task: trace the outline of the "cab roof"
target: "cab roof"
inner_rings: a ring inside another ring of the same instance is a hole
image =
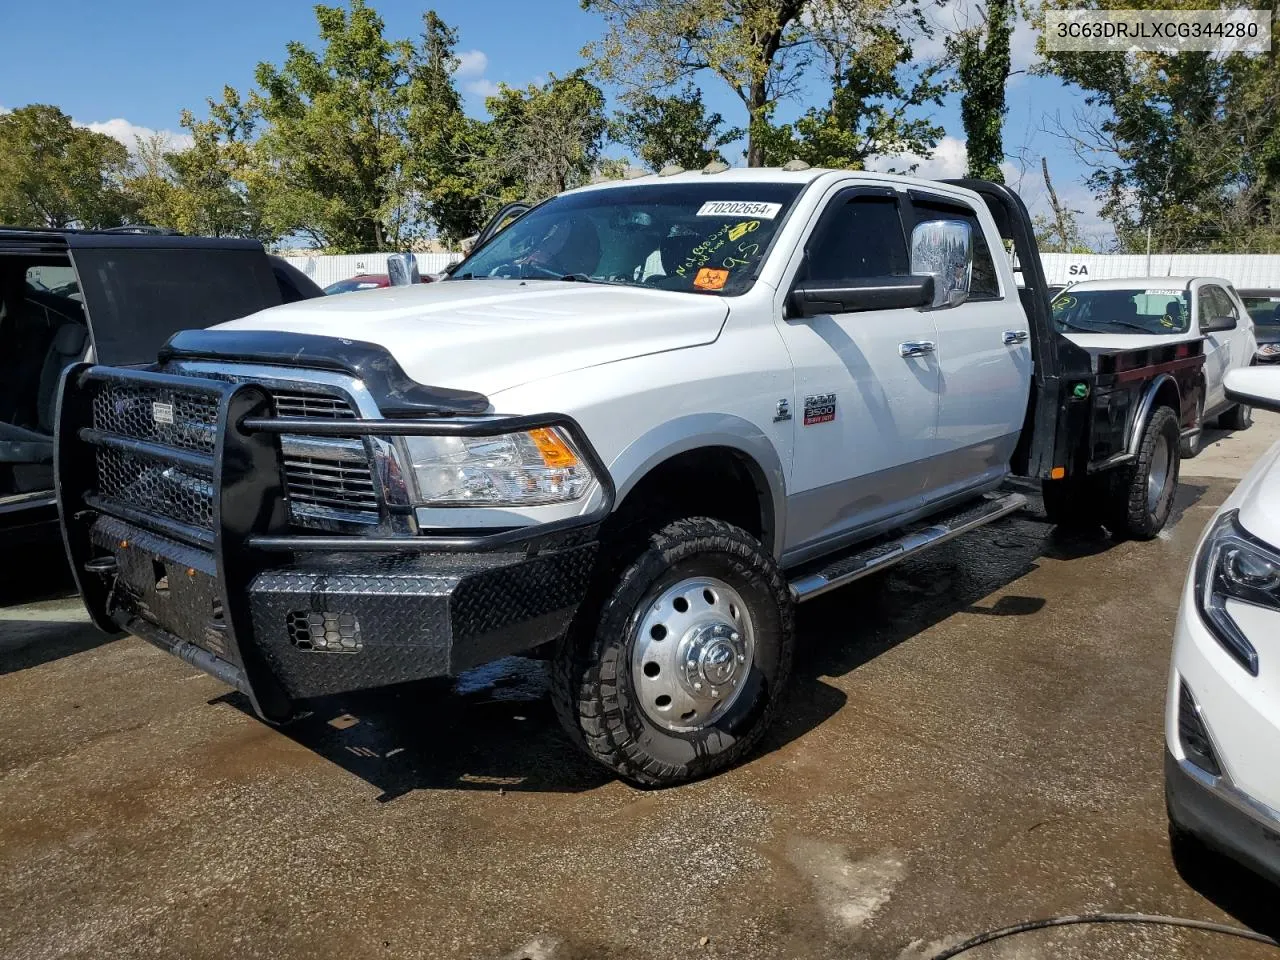
[[[733,167],[719,172],[709,173],[698,170],[688,170],[674,174],[649,173],[643,176],[602,181],[582,186],[566,192],[573,193],[636,186],[699,183],[706,185],[721,183],[790,183],[806,185],[827,177],[855,177],[862,180],[906,187],[926,188],[968,191],[956,185],[917,177],[868,171],[814,167],[801,170],[789,170],[778,167]]]

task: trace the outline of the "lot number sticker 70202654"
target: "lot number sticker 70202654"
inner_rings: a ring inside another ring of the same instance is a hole
[[[740,217],[750,217],[762,219],[774,219],[781,210],[781,204],[774,202],[748,201],[707,201],[697,211],[697,216]]]

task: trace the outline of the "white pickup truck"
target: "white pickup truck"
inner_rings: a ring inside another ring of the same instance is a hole
[[[1203,361],[1197,342],[1092,356],[1055,332],[1027,212],[1014,193],[987,182],[948,183],[790,165],[791,169],[711,170],[594,185],[544,201],[478,247],[446,280],[276,307],[210,330],[177,333],[148,370],[79,365],[64,374],[59,415],[58,492],[68,551],[90,613],[103,629],[134,632],[241,689],[265,719],[285,721],[303,698],[458,672],[503,655],[534,650],[552,657],[555,704],[572,736],[597,759],[637,784],[671,784],[723,769],[756,745],[778,708],[792,663],[794,605],[1022,507],[1025,497],[998,489],[1011,473],[1043,479],[1051,516],[1102,522],[1119,535],[1153,537],[1167,519],[1176,483],[1178,435],[1195,424],[1190,385]]]

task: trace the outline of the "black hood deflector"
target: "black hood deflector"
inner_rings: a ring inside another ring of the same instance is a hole
[[[483,414],[490,410],[490,400],[485,396],[475,392],[423,385],[409,378],[389,351],[377,344],[328,336],[271,331],[217,330],[185,330],[174,334],[160,351],[159,361],[190,359],[253,363],[344,372],[362,380],[385,417],[433,417]]]

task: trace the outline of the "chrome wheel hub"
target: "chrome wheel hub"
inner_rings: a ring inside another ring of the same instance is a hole
[[[1172,465],[1172,451],[1166,438],[1162,434],[1156,440],[1152,455],[1147,484],[1147,510],[1153,512],[1157,509],[1165,490]]]
[[[640,612],[632,639],[631,669],[635,691],[645,715],[658,726],[675,731],[692,731],[718,721],[736,701],[752,668],[754,656],[754,632],[750,616],[739,594],[724,582],[710,577],[687,578],[664,590]]]

